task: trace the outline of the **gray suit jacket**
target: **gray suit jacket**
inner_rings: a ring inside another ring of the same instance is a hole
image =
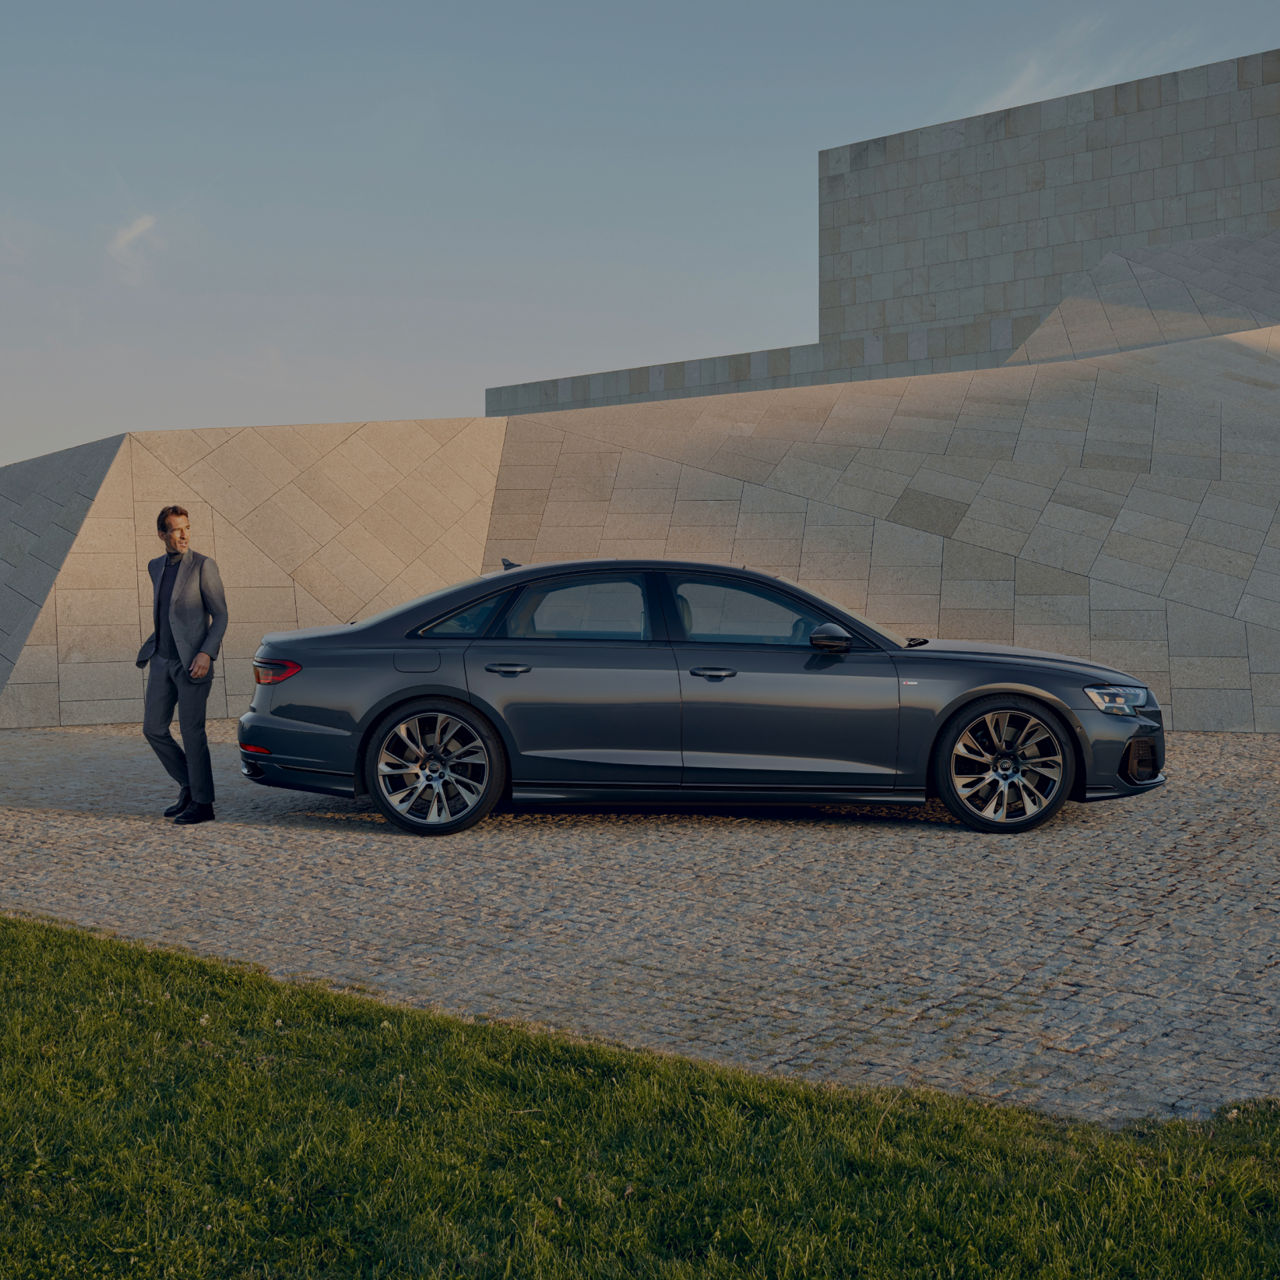
[[[228,613],[222,584],[216,562],[188,548],[179,564],[170,604],[170,621],[177,649],[184,666],[189,668],[197,653],[204,652],[212,659],[216,658],[228,623]],[[153,585],[153,611],[166,558],[163,554],[149,562],[148,569]],[[156,635],[154,631],[143,644],[138,654],[137,665],[144,668],[156,649]]]

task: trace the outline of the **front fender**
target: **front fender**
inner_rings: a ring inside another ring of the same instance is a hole
[[[1009,695],[1032,700],[1052,711],[1067,728],[1076,759],[1077,787],[1082,786],[1084,777],[1092,770],[1092,747],[1077,713],[1055,692],[1040,685],[1002,679],[945,688],[936,680],[930,689],[922,678],[913,686],[908,678],[901,681],[899,783],[903,787],[931,789],[932,764],[939,739],[948,722],[967,706],[990,696]]]

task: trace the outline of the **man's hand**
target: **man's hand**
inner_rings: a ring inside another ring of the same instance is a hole
[[[193,679],[203,679],[208,675],[211,665],[211,658],[203,652],[198,652],[189,668],[189,673]]]

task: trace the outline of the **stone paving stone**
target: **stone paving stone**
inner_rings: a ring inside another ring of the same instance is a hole
[[[1141,1116],[1203,1116],[1227,1101],[1280,1093],[1279,854],[1266,804],[1280,780],[1280,735],[1171,734],[1168,788],[1126,803],[1068,806],[1053,824],[1022,837],[981,835],[959,828],[941,809],[525,808],[500,814],[461,836],[433,841],[398,833],[361,803],[254,787],[238,778],[233,721],[213,725],[219,821],[181,833],[158,815],[173,795],[149,751],[131,726],[0,732],[0,908],[263,965],[273,974],[357,986],[392,1000],[478,1019],[517,1018],[598,1038],[817,1081],[930,1086],[1110,1123]]]

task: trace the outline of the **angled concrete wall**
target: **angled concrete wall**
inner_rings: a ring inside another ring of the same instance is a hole
[[[210,716],[238,715],[252,692],[251,658],[264,632],[348,621],[479,572],[505,424],[490,418],[133,433],[0,470],[0,648],[0,727],[139,721],[144,678],[134,665],[137,648],[152,626],[151,589],[145,564],[161,551],[154,520],[160,507],[176,502],[191,511],[192,546],[218,560],[232,614],[209,703]]]
[[[1159,250],[1132,250],[1108,254],[1094,269],[1069,278],[1063,285],[1063,299],[1009,359],[1008,364],[1046,362],[1185,341],[1208,336],[1267,327],[1280,321],[1280,232],[1254,239],[1226,236],[1184,243]]]
[[[86,517],[125,439],[121,435],[0,468],[0,723],[52,723],[46,687],[57,680],[57,658],[52,591]]]
[[[1224,235],[1255,237],[1280,227],[1280,49],[843,146],[819,152],[819,312],[816,343],[494,387],[485,393],[488,414],[510,414],[999,366],[1067,294],[1071,278],[1094,267],[1108,254]]]

